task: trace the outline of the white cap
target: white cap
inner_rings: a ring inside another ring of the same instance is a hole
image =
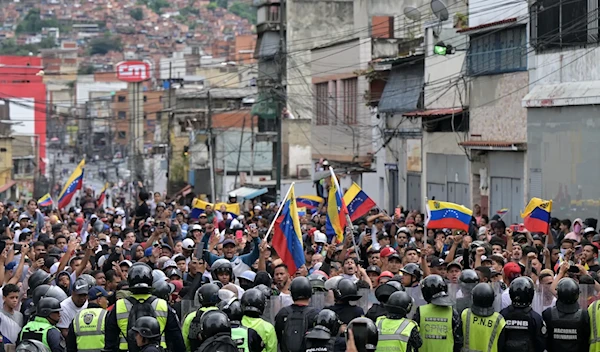
[[[131,261],[129,260],[124,260],[120,262],[119,265],[120,266],[126,265],[130,267],[133,265]]]
[[[254,210],[262,210],[262,207],[260,205],[256,205],[255,207],[254,205]]]
[[[584,229],[584,234],[595,232],[596,232],[594,228],[592,227],[588,227]]]
[[[198,224],[194,224],[191,229],[190,231],[193,231],[198,230],[202,231],[202,226]]]
[[[60,264],[59,262],[55,262],[51,267],[50,270],[50,274],[53,275],[56,273]]]
[[[485,226],[481,226],[478,231],[479,236],[480,235],[483,235],[487,233],[487,228]]]
[[[191,239],[189,238],[187,238],[183,240],[182,244],[182,248],[188,250],[193,250],[195,247],[195,242]]]
[[[406,227],[400,227],[397,231],[397,233],[400,233],[401,232],[406,234],[410,234],[410,230]]]
[[[175,261],[170,259],[166,261],[165,261],[163,265],[163,270],[169,267],[173,267],[177,268],[177,265]]]
[[[327,243],[327,236],[321,232],[317,230],[313,233],[314,242],[317,243]]]
[[[115,215],[120,216],[125,216],[125,211],[121,208],[116,208],[115,213]]]

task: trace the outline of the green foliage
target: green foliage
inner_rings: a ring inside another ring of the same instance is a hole
[[[137,3],[145,5],[156,13],[161,15],[161,9],[170,6],[170,3],[166,0],[138,0]]]
[[[134,8],[129,11],[130,16],[137,21],[141,21],[144,17],[143,14],[143,10],[140,8]]]
[[[98,54],[103,55],[111,51],[122,51],[122,45],[120,37],[116,36],[108,35],[103,36],[105,37],[99,37],[95,38],[90,41],[89,46],[90,55]]]
[[[56,46],[53,38],[48,38],[44,39],[41,43],[35,44],[17,45],[14,39],[5,39],[0,42],[0,55],[7,55],[26,56],[30,53],[37,55],[37,54],[41,48],[51,48]]]
[[[251,4],[240,2],[235,2],[230,6],[229,11],[236,15],[249,21],[253,24],[256,24],[257,16],[257,11],[256,7],[252,6]]]
[[[217,8],[217,4],[213,2],[211,2],[207,5],[207,9],[210,11],[215,11]]]
[[[89,65],[80,66],[78,69],[78,74],[92,74],[96,71],[95,70],[94,66],[87,64]]]
[[[51,37],[44,37],[38,45],[40,49],[48,49],[52,48],[57,47],[55,38]]]
[[[217,6],[222,8],[227,9],[228,7],[228,0],[216,0],[216,2]]]
[[[60,28],[62,27],[59,22],[55,19],[46,19],[42,20],[40,16],[40,10],[35,8],[30,10],[21,22],[17,26],[16,30],[17,34],[23,33],[32,34],[37,34],[41,32],[42,28],[47,27],[55,27]]]
[[[199,9],[191,7],[192,6],[187,6],[179,10],[180,15],[186,17],[192,15],[199,16],[199,13],[200,15]]]

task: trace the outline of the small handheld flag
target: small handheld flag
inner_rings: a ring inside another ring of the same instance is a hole
[[[426,227],[433,229],[442,229],[444,228],[467,230],[468,232],[472,216],[472,210],[460,205],[454,203],[429,200],[426,205],[427,213],[427,218]]]
[[[531,232],[538,232],[548,234],[549,229],[549,225],[551,217],[552,201],[543,200],[539,198],[532,198],[525,209],[521,216],[524,220],[524,225],[527,230]]]
[[[344,203],[344,200],[337,188],[337,183],[335,179],[335,175],[331,175],[331,185],[329,190],[327,207],[326,228],[326,235],[328,236],[328,240],[335,236],[338,243],[342,243],[344,239],[345,228],[347,223],[346,216],[348,211]]]
[[[348,189],[343,198],[347,208],[351,221],[353,221],[363,216],[369,212],[377,204],[354,182],[351,187]]]
[[[292,185],[287,197],[283,201],[281,213],[275,221],[274,228],[274,235],[272,241],[273,246],[283,262],[287,266],[290,273],[295,273],[301,266],[305,264],[305,260],[302,235],[293,187]]]
[[[38,206],[43,207],[48,207],[53,205],[53,201],[51,195],[48,193],[47,193],[38,200]]]
[[[64,208],[68,206],[77,190],[81,189],[83,184],[84,171],[85,165],[85,159],[83,159],[78,165],[68,179],[60,193],[58,197],[58,208],[60,209]]]

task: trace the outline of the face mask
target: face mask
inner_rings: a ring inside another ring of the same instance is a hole
[[[577,233],[579,233],[581,230],[581,225],[577,224],[575,224],[573,228],[574,228],[574,232]]]
[[[560,248],[560,253],[563,255],[565,255],[567,250],[568,249]]]

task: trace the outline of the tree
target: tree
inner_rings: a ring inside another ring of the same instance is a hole
[[[41,32],[42,28],[47,27],[54,27],[61,28],[61,26],[57,20],[53,18],[47,19],[42,20],[40,14],[40,9],[34,8],[29,11],[25,16],[23,20],[17,25],[16,32],[21,33],[36,34]]]
[[[105,37],[97,37],[90,41],[90,55],[98,54],[103,55],[111,51],[122,51],[122,45],[120,37],[116,36],[108,35],[103,36]]]
[[[216,0],[216,2],[217,6],[222,8],[227,9],[228,7],[228,0]]]
[[[140,21],[144,18],[143,11],[141,8],[133,8],[135,9],[131,9],[129,13],[131,17],[137,21]]]
[[[207,5],[207,9],[210,11],[215,11],[217,7],[217,4],[213,2],[211,2]]]
[[[80,66],[78,69],[78,74],[92,74],[96,71],[95,70],[94,66],[87,64],[88,65]]]
[[[249,21],[253,24],[256,24],[257,14],[257,8],[247,3],[235,2],[230,6],[229,11],[236,15]]]

